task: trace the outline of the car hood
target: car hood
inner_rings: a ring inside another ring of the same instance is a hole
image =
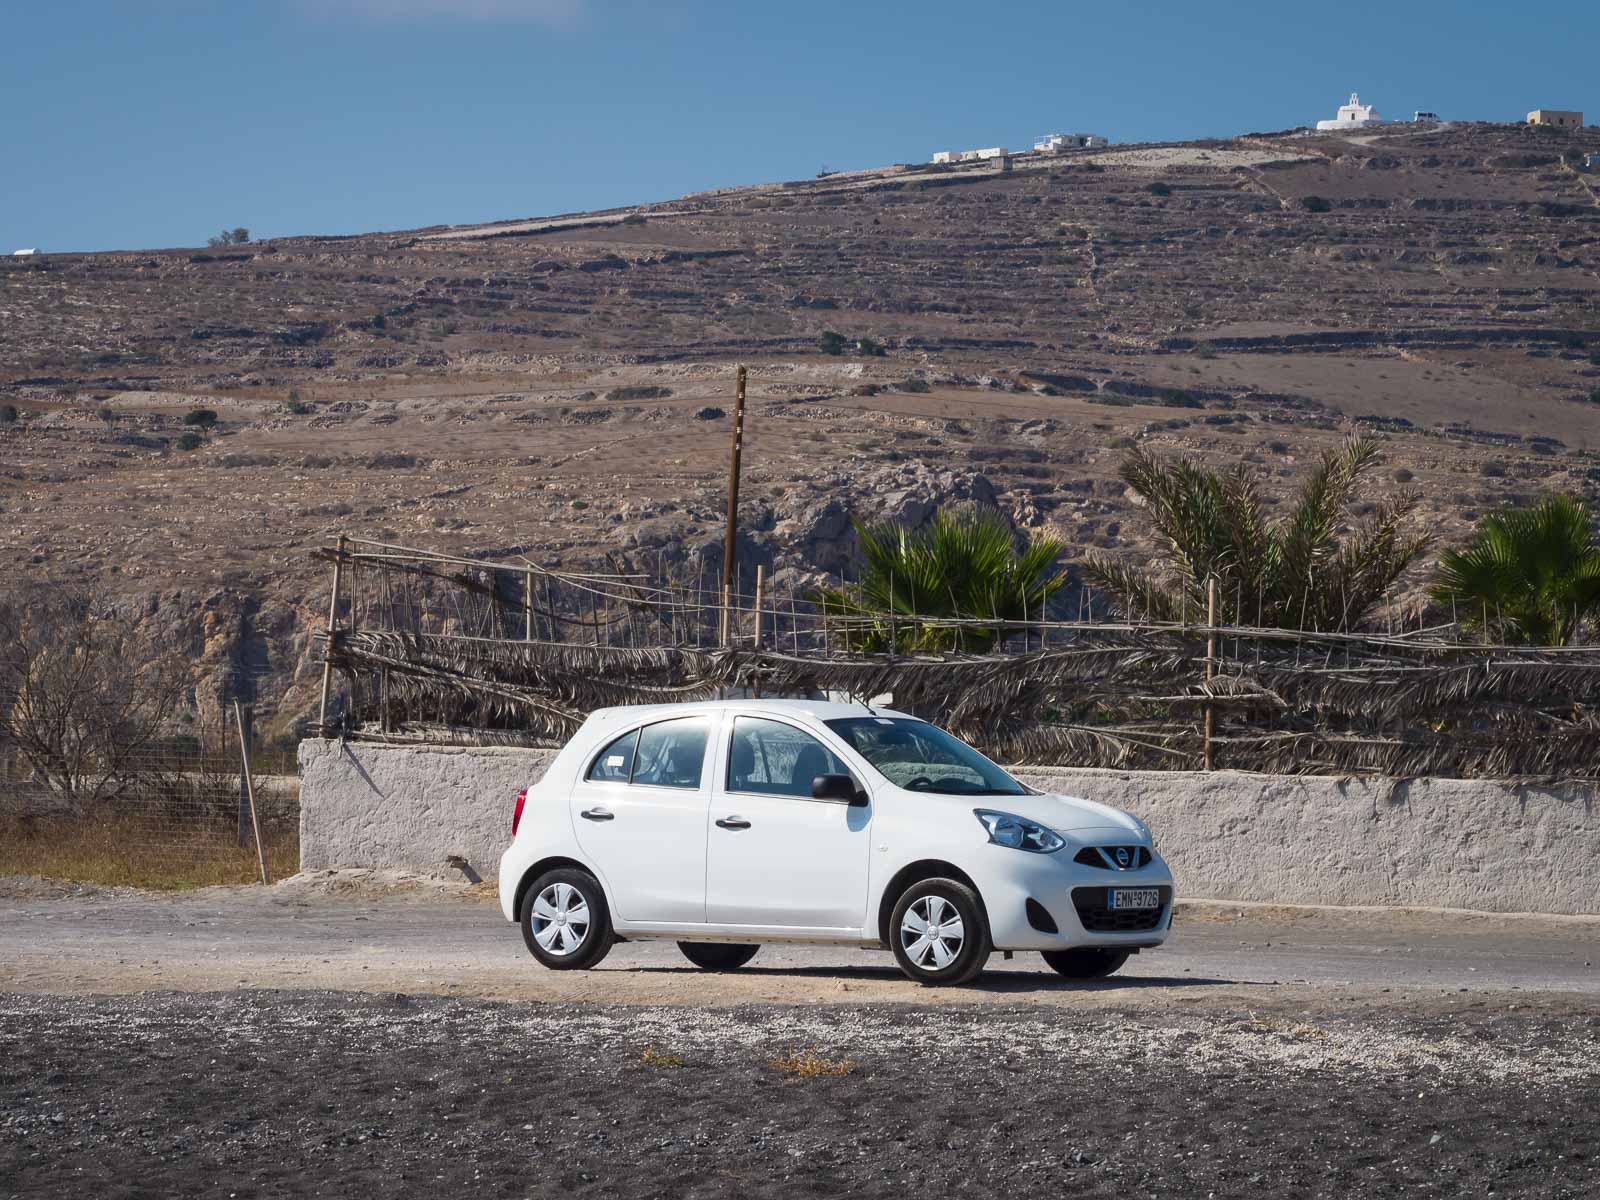
[[[1100,835],[1128,836],[1130,842],[1148,842],[1147,831],[1133,816],[1121,810],[1083,798],[1051,793],[1033,795],[973,797],[973,806],[1008,812],[1040,823],[1062,834],[1081,835],[1093,831]]]

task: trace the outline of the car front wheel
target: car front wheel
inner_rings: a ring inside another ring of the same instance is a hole
[[[614,942],[606,897],[597,880],[585,871],[563,868],[546,872],[530,886],[522,899],[521,925],[527,948],[542,965],[555,970],[581,970],[593,967],[605,957]]]
[[[1108,977],[1122,967],[1130,956],[1129,952],[1110,949],[1088,948],[1041,952],[1042,956],[1050,967],[1063,976],[1071,979],[1088,980]]]
[[[975,891],[953,879],[937,878],[916,882],[903,893],[893,909],[890,925],[891,945],[899,966],[910,979],[927,986],[947,986],[968,983],[981,972],[991,953],[989,930]]]

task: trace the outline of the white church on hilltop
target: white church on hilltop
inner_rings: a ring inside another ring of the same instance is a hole
[[[1316,127],[1318,131],[1336,131],[1358,129],[1370,126],[1388,124],[1372,105],[1362,105],[1358,93],[1352,93],[1347,104],[1338,108],[1336,118],[1329,120],[1319,120]]]

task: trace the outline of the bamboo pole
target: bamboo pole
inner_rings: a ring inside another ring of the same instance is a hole
[[[321,694],[319,733],[326,733],[328,728],[327,713],[331,682],[333,641],[335,632],[343,563],[347,538],[341,534],[338,540],[338,557],[335,561],[327,629],[327,640]]]
[[[722,592],[724,600],[722,630],[722,641],[725,647],[728,638],[727,599],[734,576],[737,539],[737,513],[740,481],[743,427],[747,372],[744,365],[736,367],[735,386],[735,400],[722,571]]]
[[[762,646],[763,636],[764,571],[764,564],[758,564],[756,570],[754,600],[754,638],[753,645],[758,649]]]
[[[1207,648],[1205,670],[1205,677],[1209,686],[1215,674],[1217,647],[1216,621],[1217,580],[1212,576],[1207,579]],[[1204,765],[1207,772],[1213,771],[1214,706],[1208,698],[1204,711]]]
[[[239,702],[235,697],[233,705],[240,736],[240,744],[246,792],[257,853],[259,870],[262,884],[266,885],[268,881],[256,804],[253,789],[253,780],[249,755],[248,736]]]

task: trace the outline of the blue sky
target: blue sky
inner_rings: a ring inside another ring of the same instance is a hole
[[[925,158],[935,149],[1005,144],[1015,148],[1050,130],[1102,132],[1118,141],[1180,139],[1282,128],[1330,115],[1353,88],[1391,117],[1423,108],[1466,119],[1516,120],[1534,106],[1583,108],[1600,122],[1600,3],[1566,0],[1533,11],[1475,0],[1360,3],[1031,2],[696,0],[22,0],[5,8],[6,64],[0,72],[0,251],[34,244],[53,251],[195,245],[223,226],[246,225],[258,236],[353,232],[548,214],[673,197],[692,190]]]

